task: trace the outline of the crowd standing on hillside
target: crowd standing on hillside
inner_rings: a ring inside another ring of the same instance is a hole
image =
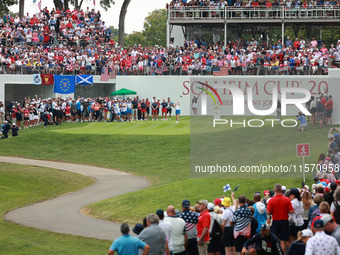
[[[122,237],[114,240],[108,254],[112,254],[116,251],[120,254],[138,254],[138,249],[143,249],[144,254],[216,255],[225,254],[252,254],[323,255],[340,255],[340,192],[339,182],[340,151],[340,137],[338,128],[331,128],[328,134],[329,142],[327,154],[320,154],[315,172],[314,183],[309,186],[303,182],[300,187],[292,187],[288,188],[279,184],[275,185],[274,189],[257,192],[251,197],[239,196],[237,200],[233,191],[230,196],[220,196],[210,202],[204,199],[192,203],[187,199],[183,200],[180,209],[170,205],[165,210],[161,208],[145,217],[142,223],[137,223],[132,230],[138,237],[131,237],[126,223],[122,225]],[[126,243],[121,240],[131,239],[128,246],[135,249],[129,253],[121,252]]]

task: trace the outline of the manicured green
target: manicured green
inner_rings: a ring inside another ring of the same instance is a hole
[[[39,167],[0,163],[0,214],[2,215],[12,209],[25,206],[36,202],[45,200],[69,192],[81,189],[93,183],[92,179],[81,175],[72,173]],[[4,254],[8,255],[15,254],[33,254],[37,255],[54,254],[70,255],[79,254],[104,254],[107,252],[110,242],[75,236],[61,234],[57,234],[25,227],[4,221],[1,216],[0,225],[0,254]]]

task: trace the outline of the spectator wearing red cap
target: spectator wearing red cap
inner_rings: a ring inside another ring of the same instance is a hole
[[[271,232],[275,234],[280,240],[280,244],[284,252],[286,252],[288,244],[289,238],[289,228],[288,215],[294,213],[294,209],[291,202],[289,198],[285,197],[282,193],[282,189],[280,184],[276,184],[274,189],[276,194],[274,197],[269,200],[267,208],[267,223],[270,224],[270,215],[272,218],[272,223]]]

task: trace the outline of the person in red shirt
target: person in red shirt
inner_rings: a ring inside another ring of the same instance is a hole
[[[300,43],[297,37],[296,40],[294,42],[294,47],[297,51],[298,50],[300,46]]]
[[[211,217],[208,210],[207,209],[208,201],[206,200],[199,200],[201,201],[197,201],[198,205],[198,208],[200,212],[200,215],[198,220],[197,229],[198,246],[199,252],[200,255],[206,255],[207,251],[208,243],[210,239],[209,234],[209,230],[211,221]]]
[[[280,184],[276,184],[274,190],[276,195],[269,200],[267,207],[267,223],[270,224],[270,214],[272,217],[272,223],[271,232],[277,236],[280,240],[280,244],[285,254],[286,253],[289,240],[289,224],[288,220],[289,214],[293,214],[294,210],[292,205],[290,199],[282,194],[282,187]]]
[[[326,125],[329,124],[327,125],[332,125],[332,119],[333,103],[332,97],[330,94],[328,97],[328,100],[325,105],[325,111]]]
[[[27,129],[29,128],[29,121],[30,111],[28,106],[27,104],[23,111],[24,119],[24,128]]]

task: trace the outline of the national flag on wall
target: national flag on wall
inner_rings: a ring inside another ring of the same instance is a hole
[[[76,78],[76,85],[93,85],[93,75],[77,75]]]
[[[41,80],[43,85],[53,85],[54,83],[54,79],[53,74],[41,74]]]
[[[108,81],[109,79],[108,71],[108,67],[103,67],[101,72],[101,76],[100,81]]]
[[[41,77],[40,74],[33,74],[33,84],[36,85],[41,85],[42,83]]]
[[[41,0],[39,0],[38,5],[39,11],[41,11]]]
[[[73,75],[54,75],[54,93],[65,94],[75,93],[75,76]]]
[[[114,67],[110,67],[109,72],[109,79],[116,79],[116,68]]]

